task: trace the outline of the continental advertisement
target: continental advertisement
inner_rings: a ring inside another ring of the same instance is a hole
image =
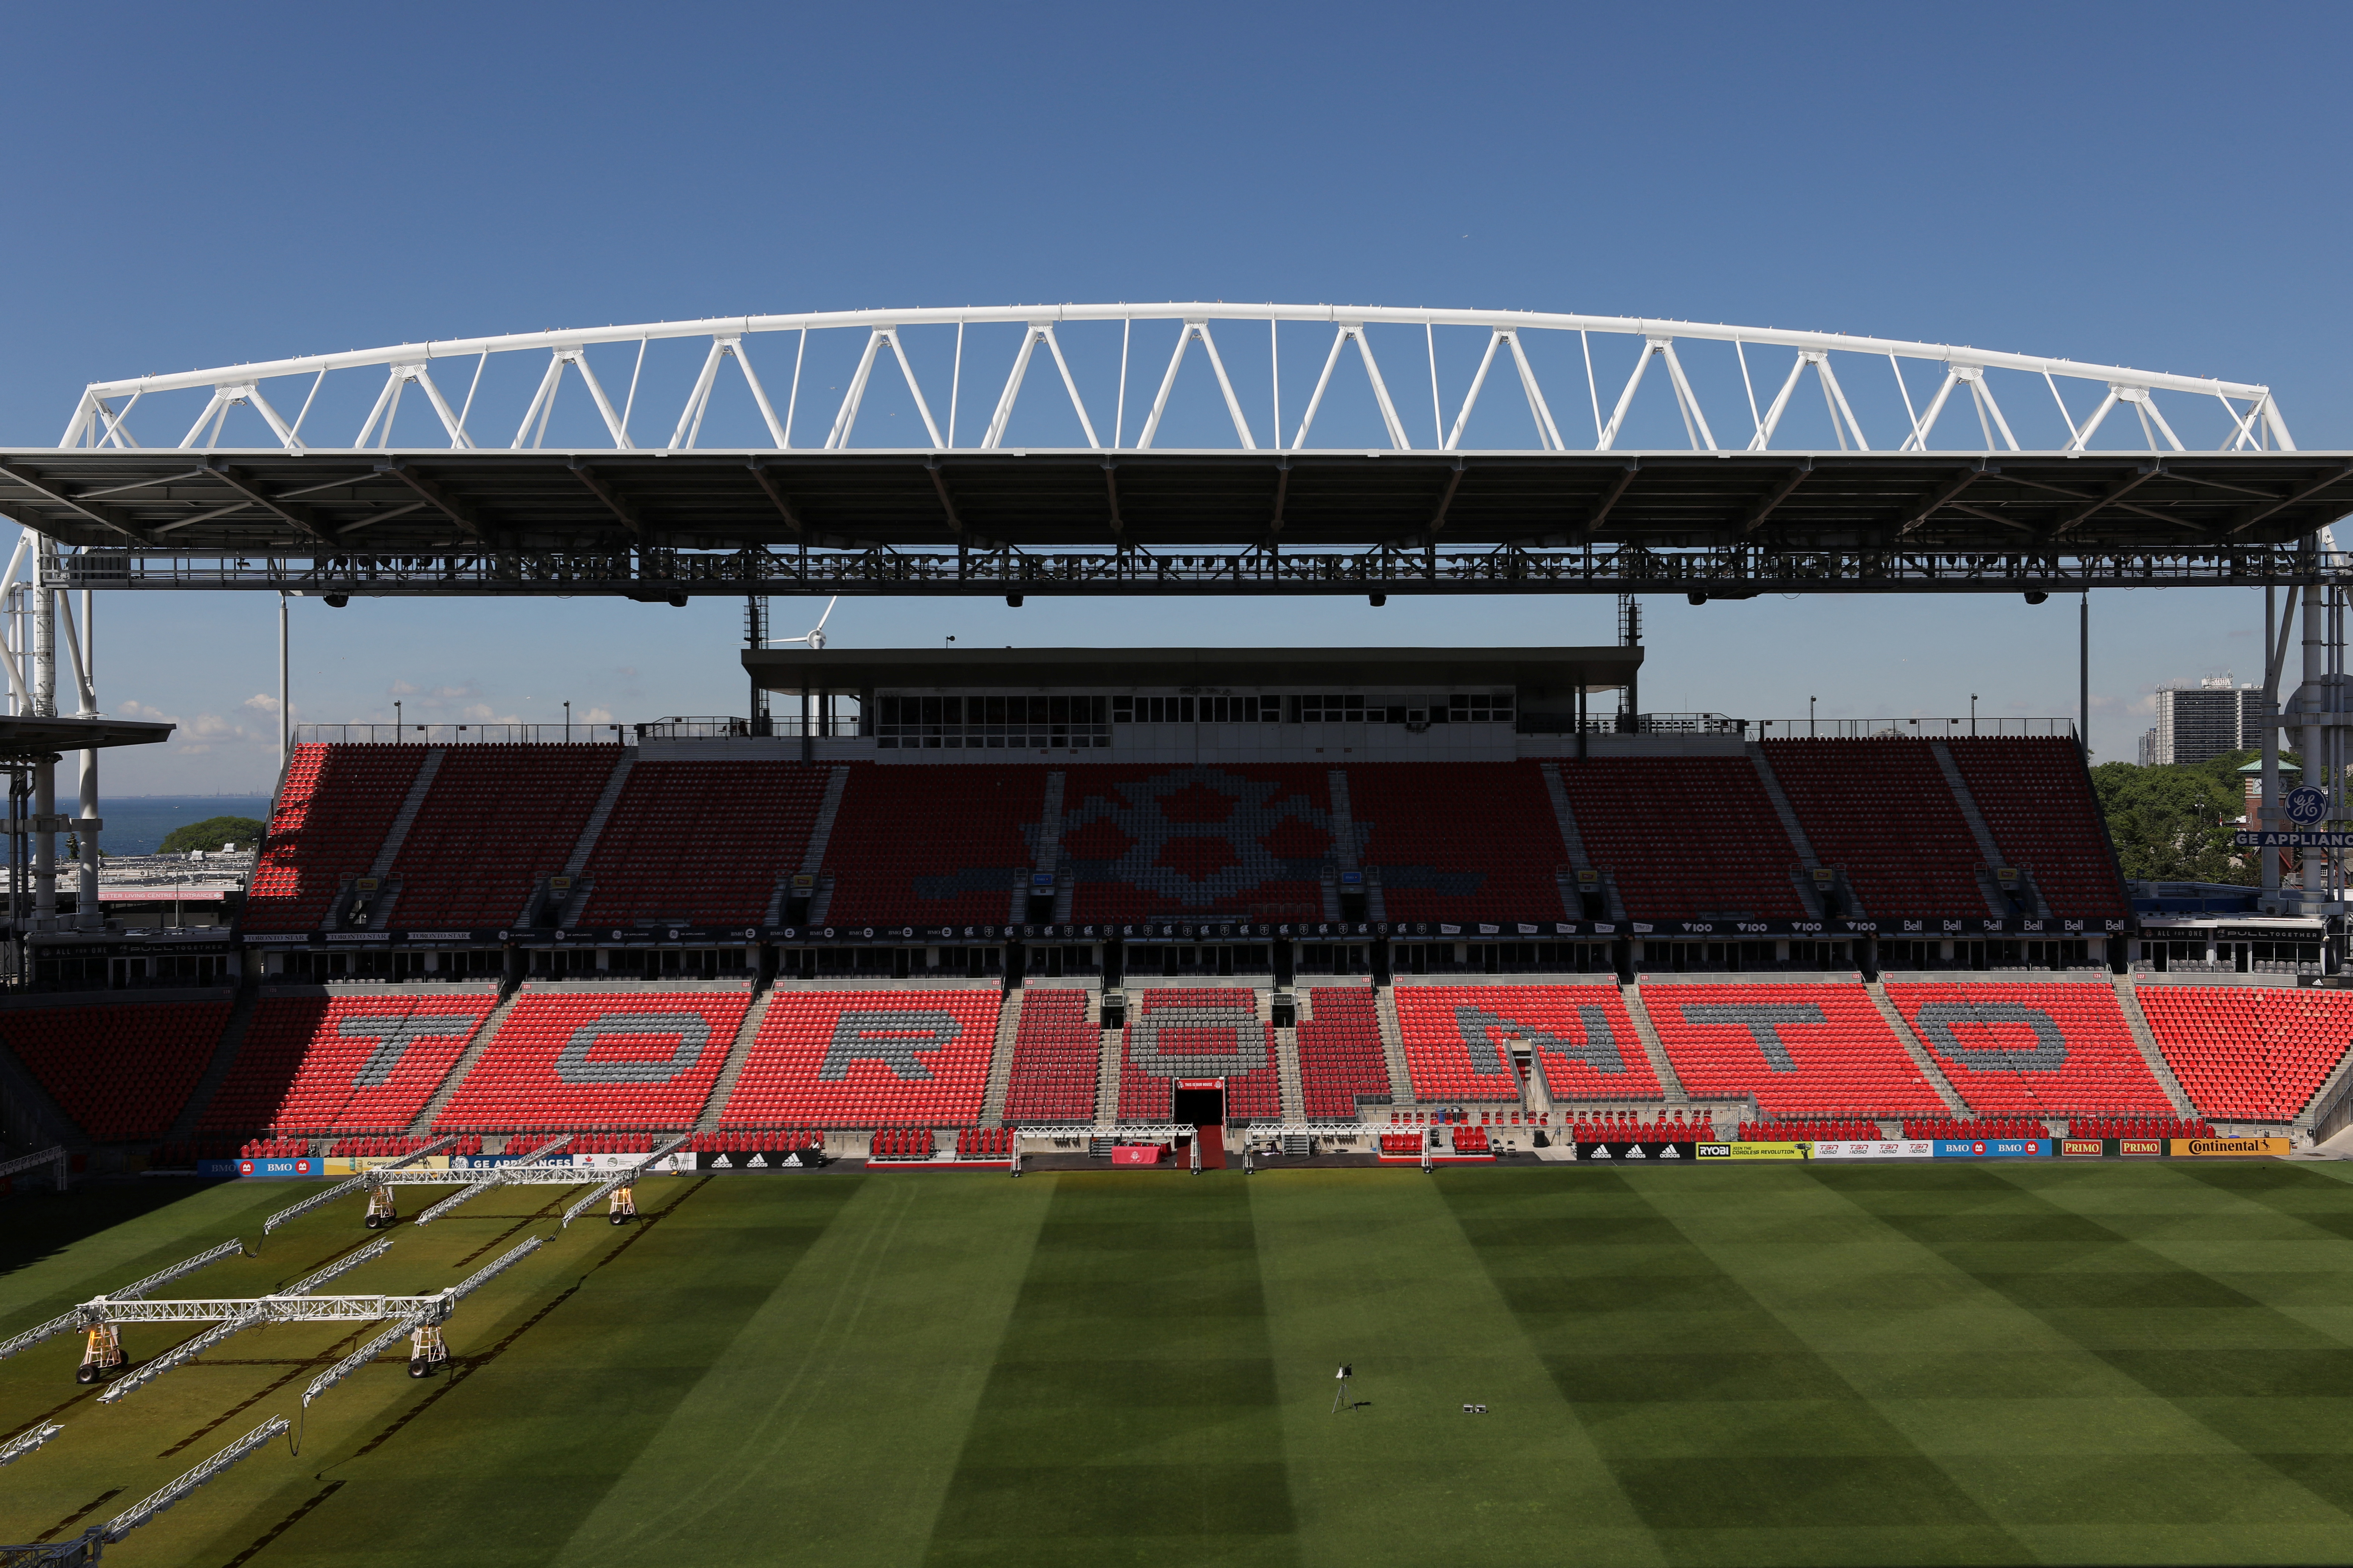
[[[1797,1142],[1701,1142],[1694,1145],[1694,1157],[1703,1160],[1762,1161],[1788,1161],[1801,1160],[1808,1157],[1808,1144]]]
[[[2290,1139],[2276,1137],[2168,1139],[2169,1153],[2174,1157],[2255,1156],[2284,1157],[2291,1152],[2292,1145]]]

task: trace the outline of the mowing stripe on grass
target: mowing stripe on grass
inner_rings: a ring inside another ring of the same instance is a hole
[[[1653,1201],[1764,1200],[1759,1218],[1839,1245],[1769,1172],[1578,1172],[1574,1178],[1534,1169],[1440,1182],[1463,1233],[1640,1517],[1670,1563],[1990,1563],[2031,1561],[2033,1554],[1725,1268]]]
[[[2096,1561],[2179,1554],[2217,1561],[2307,1561],[2338,1555],[2352,1520],[2261,1454],[2217,1414],[2253,1406],[2257,1436],[2295,1426],[2296,1392],[2336,1403],[2353,1391],[2353,1352],[2222,1279],[2135,1240],[2133,1231],[2177,1232],[2188,1217],[2211,1228],[2245,1227],[2263,1211],[2212,1194],[2167,1167],[2041,1168],[1958,1165],[1926,1172],[1809,1166],[1800,1177],[1882,1221],[2095,1363],[2107,1376],[2086,1375],[2052,1358],[2040,1384],[2020,1365],[1993,1356],[1989,1378],[1972,1384],[1966,1362],[1947,1373],[1947,1388],[1889,1406],[1992,1510],[2046,1558]],[[2273,1226],[2335,1245],[2265,1215]]]
[[[1332,1568],[1430,1562],[1430,1536],[1452,1523],[1478,1544],[1478,1561],[1663,1563],[1658,1548],[1466,1238],[1446,1195],[1458,1181],[1392,1170],[1308,1170],[1263,1173],[1250,1184],[1302,1561]],[[1335,1365],[1353,1363],[1358,1412],[1332,1415]],[[1463,1404],[1484,1405],[1486,1414],[1465,1415]]]
[[[689,1540],[713,1560],[906,1565],[919,1561],[987,1373],[988,1354],[1018,1289],[1051,1187],[1036,1179],[934,1172],[919,1175],[741,1177],[714,1184],[729,1199],[730,1224],[765,1226],[806,1190],[856,1186],[855,1194],[788,1271],[771,1279],[755,1308],[700,1370],[702,1374],[657,1428],[632,1435],[626,1469],[551,1560],[570,1568],[642,1563]]]
[[[1071,1172],[1049,1178],[1056,1184],[934,1523],[925,1563],[941,1566],[1020,1562],[1027,1568],[1093,1568],[1107,1561],[1293,1566],[1298,1560],[1251,1208],[1244,1178]]]
[[[724,1180],[641,1193],[662,1203],[662,1218],[617,1238],[602,1227],[571,1233],[594,1248],[536,1283],[501,1339],[472,1354],[459,1342],[451,1373],[428,1385],[434,1392],[348,1447],[319,1473],[350,1484],[288,1528],[259,1560],[273,1564],[433,1563],[438,1568],[583,1562],[593,1554],[565,1543],[662,1434],[679,1407],[727,1361],[732,1342],[855,1199],[862,1182],[848,1177],[800,1183],[774,1204],[730,1202]],[[248,1521],[238,1548],[284,1519],[284,1502]],[[627,1267],[596,1267],[618,1242],[628,1244]],[[711,1448],[684,1444],[689,1458],[708,1458]],[[417,1423],[387,1443],[389,1430]],[[459,1365],[488,1361],[460,1376]]]

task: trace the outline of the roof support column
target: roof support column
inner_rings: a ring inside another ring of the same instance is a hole
[[[55,542],[43,536],[37,547],[33,588],[32,659],[32,712],[38,717],[55,717],[56,658],[55,583],[58,574]],[[32,843],[36,931],[54,930],[57,913],[56,758],[52,753],[35,765]]]

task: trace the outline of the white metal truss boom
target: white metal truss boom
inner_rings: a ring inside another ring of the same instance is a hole
[[[2182,445],[2152,398],[2158,393],[2220,398],[2232,417],[2225,447],[2295,445],[2267,385],[2021,353],[1863,336],[1652,319],[1533,311],[1197,301],[853,310],[709,319],[447,340],[93,383],[83,392],[59,445],[139,447],[128,426],[132,408],[149,395],[202,388],[210,395],[177,447],[214,447],[233,407],[250,406],[289,453],[324,450],[301,434],[320,382],[332,372],[381,369],[385,374],[351,449],[387,447],[404,389],[417,385],[453,449],[480,445],[469,424],[484,363],[496,353],[549,355],[510,445],[539,447],[568,365],[579,374],[614,450],[639,448],[629,428],[647,344],[656,340],[704,339],[709,347],[665,449],[691,449],[698,440],[724,360],[734,359],[775,448],[791,448],[807,333],[839,330],[864,334],[864,346],[820,448],[847,447],[874,368],[886,349],[898,368],[933,449],[954,448],[965,328],[1000,323],[1024,329],[980,447],[999,448],[1036,349],[1048,349],[1089,449],[1103,446],[1056,328],[1083,321],[1123,324],[1120,386],[1096,405],[1114,408],[1113,449],[1124,440],[1128,338],[1137,322],[1175,322],[1177,342],[1131,450],[1152,447],[1189,346],[1199,342],[1241,448],[1261,447],[1213,329],[1228,323],[1324,323],[1335,334],[1290,450],[1303,448],[1344,348],[1355,342],[1391,447],[1410,449],[1407,427],[1376,360],[1367,328],[1421,328],[1429,345],[1433,414],[1438,410],[1436,330],[1467,328],[1486,332],[1484,356],[1451,426],[1432,432],[1435,446],[1456,451],[1497,356],[1508,350],[1543,450],[1568,450],[1525,346],[1530,333],[1577,333],[1596,416],[1595,450],[1613,448],[1652,358],[1660,359],[1692,447],[1724,450],[1676,348],[1697,342],[1734,344],[1746,381],[1749,349],[1791,349],[1799,356],[1769,414],[1757,416],[1751,384],[1752,435],[1736,444],[1767,450],[1802,370],[1814,366],[1839,442],[1871,448],[1829,355],[1883,356],[1894,364],[1909,428],[1882,446],[1925,451],[1955,386],[1967,384],[1985,450],[2018,443],[1984,376],[1989,370],[2043,377],[2057,399],[2072,451],[2084,451],[2116,407],[2128,405],[2147,444]],[[952,326],[958,341],[944,433],[902,338],[908,329]],[[778,331],[800,334],[782,419],[750,360],[748,340]],[[1590,338],[1596,334],[1638,338],[1641,349],[1606,422],[1600,416],[1606,391],[1594,380]],[[618,410],[588,363],[587,350],[600,344],[636,344],[638,360]],[[468,395],[454,410],[429,371],[435,361],[474,359]],[[1943,368],[1940,384],[1925,411],[1916,411],[1902,369],[1907,360]],[[263,383],[299,375],[311,380],[291,421],[262,394]],[[2080,424],[2058,391],[2060,378],[2095,385],[2095,411]],[[1278,340],[1271,330],[1267,347],[1275,396],[1267,443],[1282,447]]]

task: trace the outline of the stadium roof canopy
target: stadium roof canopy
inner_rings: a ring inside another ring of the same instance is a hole
[[[1330,687],[1512,687],[1527,699],[1624,687],[1642,660],[1640,647],[1546,647],[1542,648],[1046,648],[745,650],[742,662],[764,689],[791,694],[918,689],[1021,691],[1144,688],[1177,689],[1243,687],[1316,689]]]
[[[2353,510],[2353,453],[2253,450],[2211,452],[1807,452],[1054,450],[544,450],[243,451],[99,447],[0,450],[0,513],[74,546],[183,555],[298,557],[509,552],[523,555],[644,551],[885,551],[1573,548],[1889,550],[2072,556],[2104,551],[2221,552],[2299,541]]]
[[[36,760],[48,753],[164,742],[177,726],[171,722],[152,722],[103,718],[53,717],[16,714],[0,716],[0,760]]]

